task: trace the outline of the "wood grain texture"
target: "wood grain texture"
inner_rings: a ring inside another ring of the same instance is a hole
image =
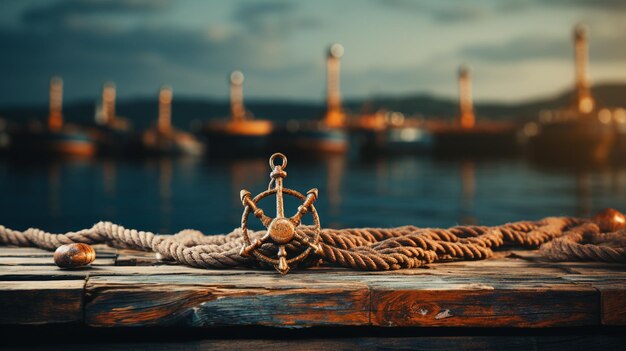
[[[21,282],[0,282],[0,324],[43,324],[58,323],[81,322],[83,315],[83,290],[85,281],[70,280],[68,281],[49,281],[41,282],[37,281]]]
[[[52,257],[53,252],[37,248],[27,247],[14,247],[0,246],[0,257]],[[96,251],[97,256],[103,258],[114,258],[116,255],[116,249],[114,249],[104,245],[92,245]]]
[[[115,264],[119,266],[149,266],[158,264],[162,264],[165,262],[161,262],[156,258],[156,254],[152,252],[146,252],[131,250],[123,249],[125,250],[118,250],[116,259]]]
[[[626,285],[618,289],[617,287],[600,288],[602,303],[602,314],[601,316],[602,324],[610,326],[626,326]]]
[[[5,280],[43,280],[84,279],[89,276],[131,276],[140,275],[144,276],[161,275],[198,275],[202,276],[229,275],[269,275],[274,276],[276,273],[272,271],[254,271],[238,269],[220,270],[207,270],[176,265],[138,266],[94,266],[71,270],[67,270],[61,269],[53,265],[35,266],[28,266],[20,265],[18,266],[0,266],[0,281]]]
[[[147,325],[206,326],[241,325],[257,325],[279,327],[296,327],[330,325],[366,325],[369,321],[369,290],[364,284],[305,281],[293,277],[261,276],[242,276],[206,276],[98,277],[89,279],[87,286],[88,301],[85,310],[86,323],[91,326],[143,326]]]
[[[52,266],[56,267],[53,258],[50,256],[46,256],[44,257],[0,257],[0,266]],[[90,264],[93,266],[111,266],[115,264],[115,258],[97,258]]]
[[[597,325],[599,313],[599,298],[596,292],[592,290],[581,291],[577,290],[566,291],[545,289],[540,291],[535,289],[495,290],[479,287],[475,289],[433,290],[372,290],[372,325],[392,327],[399,326],[496,327],[536,327]]]
[[[564,276],[564,279],[581,284],[589,284],[599,291],[601,299],[601,321],[603,325],[614,326],[626,326],[626,272],[610,273],[598,274],[602,271],[595,267],[585,274],[572,274]],[[579,267],[577,270],[581,270]],[[589,268],[585,268],[587,271]]]
[[[626,265],[578,262],[546,262],[533,251],[499,252],[490,260],[438,263],[427,267],[390,272],[363,272],[325,267],[292,272],[283,277],[270,270],[207,270],[167,264],[155,260],[153,254],[128,250],[112,251],[102,248],[98,264],[78,270],[63,270],[51,264],[52,253],[38,249],[2,247],[0,251],[0,307],[9,306],[9,311],[29,311],[23,317],[0,317],[2,323],[26,324],[39,323],[63,323],[83,320],[86,324],[99,327],[129,326],[247,326],[302,327],[336,325],[368,325],[390,327],[416,326],[443,327],[527,327],[536,328],[558,326],[626,325]],[[68,313],[55,314],[61,310]]]

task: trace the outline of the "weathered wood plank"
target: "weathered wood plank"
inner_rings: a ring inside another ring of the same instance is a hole
[[[0,257],[0,266],[55,266],[56,268],[52,255],[48,256],[32,257]],[[115,262],[115,258],[101,258],[97,257],[91,264],[93,266],[112,266]]]
[[[473,290],[372,290],[372,324],[391,327],[400,326],[497,327],[537,327],[597,325],[599,314],[599,298],[597,292],[592,290],[584,291],[491,290],[478,288]]]
[[[147,252],[132,250],[118,250],[115,264],[122,266],[138,266],[136,265],[148,266],[158,264],[164,264],[156,259],[156,254],[152,252]]]
[[[14,247],[0,246],[0,257],[53,257],[53,252],[31,247]],[[105,245],[93,245],[96,252],[97,257],[104,258],[110,258],[116,256],[116,249],[109,247]]]
[[[95,315],[93,325],[100,325],[108,320],[119,320],[112,325],[168,323],[167,318],[162,321],[154,315],[182,315],[183,324],[216,325],[265,325],[258,315],[271,313],[266,309],[257,310],[259,301],[270,307],[282,326],[287,321],[276,308],[276,290],[280,291],[280,298],[290,302],[293,295],[304,294],[319,302],[327,286],[340,286],[351,290],[357,285],[361,291],[365,285],[371,290],[371,324],[383,326],[489,326],[514,327],[576,326],[600,324],[599,292],[590,286],[549,278],[523,279],[509,276],[493,277],[464,277],[420,275],[411,276],[403,275],[342,274],[312,272],[283,277],[267,276],[178,276],[96,277],[89,280],[87,290],[94,301],[87,304],[87,315]],[[190,322],[189,311],[200,305],[212,312],[231,316],[217,320],[202,314],[199,322]],[[114,308],[140,315],[149,314],[150,318],[141,320],[118,318]],[[324,325],[324,321],[315,320],[321,316],[309,312],[306,323],[299,319],[301,325]],[[347,292],[343,288],[332,292],[345,297]],[[191,305],[177,303],[178,299],[191,300]],[[242,313],[254,305],[255,313]],[[195,296],[204,296],[209,302],[197,300]],[[361,299],[368,295],[360,293]],[[274,296],[266,301],[268,295]],[[174,324],[182,323],[177,319]],[[274,318],[270,324],[278,321]]]
[[[87,324],[95,326],[127,326],[170,325],[185,326],[264,325],[280,327],[338,325],[413,326],[445,326],[534,327],[608,325],[626,325],[626,272],[619,270],[625,266],[596,263],[558,263],[546,261],[531,251],[500,253],[493,259],[483,261],[438,263],[422,268],[390,272],[363,272],[334,268],[320,268],[292,272],[283,278],[270,270],[209,270],[163,264],[151,265],[153,254],[121,249],[119,256],[106,257],[93,266],[77,270],[61,270],[49,262],[51,253],[43,251],[44,255],[28,248],[19,254],[0,254],[0,284],[11,284],[24,290],[3,290],[5,294],[19,294],[32,288],[30,293],[22,294],[23,299],[35,299],[56,284],[62,285],[72,280],[83,294],[82,285],[87,278],[85,312]],[[144,266],[114,266],[113,257],[117,257],[119,264],[148,264]],[[54,291],[50,298],[60,295]]]
[[[27,282],[0,282],[0,324],[42,324],[57,323],[80,322],[83,316],[83,290],[85,281],[71,280],[67,281]]]
[[[52,252],[36,248],[26,247],[12,247],[0,246],[0,257],[52,257]]]
[[[45,266],[0,266],[0,281],[21,280],[49,280],[84,279],[89,276],[120,276],[131,275],[135,276],[139,275],[143,276],[162,275],[200,275],[204,276],[239,275],[251,276],[256,275],[267,275],[276,276],[276,271],[256,271],[240,269],[216,270],[211,270],[175,265],[141,266],[93,266],[70,270],[59,268],[53,265],[47,265]]]
[[[88,298],[85,309],[85,322],[91,326],[152,326],[157,325],[196,326],[257,325],[279,327],[296,327],[330,325],[365,325],[369,323],[369,291],[366,285],[357,283],[321,282],[301,280],[294,276],[281,277],[275,276],[252,276],[251,280],[243,276],[209,276],[95,277],[89,279],[86,288]]]
[[[564,279],[583,284],[590,284],[600,292],[601,300],[601,321],[603,325],[620,326],[626,326],[626,274],[622,273],[614,273],[602,275],[599,274],[595,268],[593,274],[588,275],[584,274],[577,274],[565,275]]]
[[[533,263],[539,266],[557,268],[559,268],[569,273],[576,274],[598,274],[602,275],[626,272],[626,264],[601,262],[585,261],[552,261],[543,257],[535,250],[528,251],[526,250],[522,250],[518,251],[512,251],[510,254],[511,257],[518,257]]]
[[[437,274],[445,273],[454,275],[481,276],[487,276],[491,275],[495,276],[502,275],[502,273],[510,273],[514,271],[516,276],[532,278],[537,276],[558,277],[568,272],[567,270],[555,265],[548,265],[520,259],[493,259],[495,260],[472,261],[464,261],[450,262],[431,264],[427,266]]]
[[[626,284],[619,288],[607,287],[600,287],[602,303],[602,314],[601,316],[602,324],[612,326],[626,326]]]
[[[499,276],[424,276],[413,279],[398,279],[392,276],[366,281],[372,290],[372,324],[383,326],[448,326],[452,327],[473,326],[508,327],[535,327],[597,325],[600,319],[599,292],[590,286],[582,284],[575,284],[558,278],[548,277],[519,277],[515,275],[503,273]]]

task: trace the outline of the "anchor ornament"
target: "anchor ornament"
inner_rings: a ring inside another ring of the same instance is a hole
[[[267,190],[252,198],[250,192],[244,189],[240,191],[240,196],[244,210],[242,215],[241,226],[245,242],[239,254],[247,257],[253,255],[259,260],[273,265],[278,272],[284,275],[294,266],[306,258],[312,251],[316,252],[320,250],[318,243],[321,230],[319,216],[313,204],[318,196],[318,190],[314,188],[310,190],[304,195],[297,191],[283,187],[283,181],[287,174],[284,169],[287,165],[287,158],[282,153],[275,153],[269,158],[269,163],[272,170],[270,174],[271,179]],[[251,213],[260,221],[267,230],[266,234],[259,239],[252,241],[248,232],[248,218]],[[296,213],[290,217],[285,217],[283,199],[284,193],[304,201],[302,205],[298,206]],[[272,218],[266,215],[262,209],[257,206],[259,201],[271,195],[275,195],[276,201],[276,217]],[[301,224],[302,217],[309,212],[312,214],[314,235],[310,237],[296,231]],[[293,257],[288,258],[286,246],[294,240],[302,244],[305,249]],[[272,243],[278,246],[276,258],[268,256],[260,251],[261,246],[267,243]],[[275,164],[276,159],[280,159],[280,164]]]

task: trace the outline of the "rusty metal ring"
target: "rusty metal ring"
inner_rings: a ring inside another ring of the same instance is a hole
[[[282,169],[286,168],[287,164],[287,159],[285,155],[281,153],[275,153],[269,158],[269,162],[270,168],[274,169],[278,166],[280,166]],[[277,157],[281,158],[282,161],[280,165],[275,164],[274,162]]]

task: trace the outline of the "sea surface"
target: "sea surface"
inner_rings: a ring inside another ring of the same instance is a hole
[[[588,216],[605,207],[613,207],[626,211],[626,167],[609,166],[569,167],[547,167],[535,164],[522,158],[469,160],[465,159],[441,159],[412,155],[393,157],[362,158],[348,156],[314,157],[303,155],[288,155],[287,176],[284,185],[304,193],[311,188],[319,188],[319,198],[315,203],[323,227],[389,227],[409,224],[427,227],[444,227],[471,223],[494,225],[506,222],[555,216]],[[169,234],[190,227],[208,234],[227,232],[240,225],[242,209],[238,193],[243,187],[255,194],[267,189],[270,171],[266,157],[244,159],[166,158],[161,159],[21,160],[0,157],[0,225],[19,230],[35,227],[54,232],[73,231],[88,227],[103,219],[131,228]],[[263,199],[262,206],[271,217],[275,214],[274,198]],[[299,203],[289,198],[285,205],[285,214],[294,214]],[[256,218],[251,218],[252,227],[257,228]]]

